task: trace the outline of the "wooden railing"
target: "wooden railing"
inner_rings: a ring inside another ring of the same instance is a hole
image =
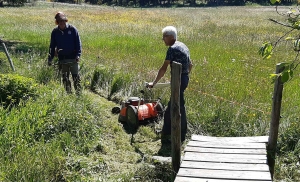
[[[181,133],[180,135],[181,129],[180,106],[180,91],[181,69],[182,65],[180,63],[172,62],[171,79],[171,124],[172,146],[172,154],[173,180],[174,180],[179,170],[181,161]],[[269,136],[267,148],[267,155],[269,168],[271,176],[273,180],[275,161],[276,149],[278,137],[278,133],[280,116],[281,105],[283,85],[281,81],[281,75],[276,80],[274,86],[273,100]],[[280,73],[284,70],[283,64],[276,64],[276,74]]]

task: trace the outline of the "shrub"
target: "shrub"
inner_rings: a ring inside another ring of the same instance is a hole
[[[91,79],[91,85],[90,87],[92,91],[97,93],[106,98],[113,101],[118,101],[123,100],[124,97],[128,97],[130,96],[139,94],[139,89],[142,85],[137,81],[133,81],[132,76],[131,74],[125,73],[114,71],[116,70],[100,67],[99,69],[99,67],[95,69]]]
[[[28,1],[26,0],[6,0],[6,2],[10,5],[22,5]]]
[[[114,77],[111,84],[110,94],[108,99],[113,100],[120,100],[122,96],[127,95],[131,88],[130,83],[131,83],[131,79],[130,75],[122,73],[118,73],[120,74],[114,74]]]
[[[94,71],[91,82],[91,90],[95,92],[99,92],[97,91],[104,89],[107,93],[108,87],[112,81],[113,77],[113,71],[106,68],[96,68]]]
[[[21,76],[17,75],[9,74],[0,74],[0,93],[1,105],[6,108],[10,106],[14,106],[19,104],[21,100],[25,100],[36,95],[37,85],[35,81],[35,80]]]

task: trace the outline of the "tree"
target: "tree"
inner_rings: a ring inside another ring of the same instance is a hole
[[[25,0],[6,0],[7,4],[10,5],[24,5],[24,3],[28,2]]]
[[[260,48],[259,50],[259,54],[265,59],[269,59],[273,53],[278,44],[283,40],[292,42],[292,44],[290,44],[295,52],[296,54],[295,58],[291,61],[283,64],[282,63],[283,71],[277,74],[270,74],[274,81],[277,77],[281,76],[281,81],[284,83],[290,80],[293,76],[294,71],[298,66],[300,63],[299,57],[300,51],[300,33],[296,35],[297,36],[291,34],[295,32],[300,30],[300,10],[297,4],[296,8],[292,8],[288,11],[284,13],[282,13],[278,12],[278,5],[276,5],[276,11],[280,16],[284,16],[287,21],[284,23],[270,18],[269,20],[275,23],[285,27],[288,27],[290,30],[286,32],[286,33],[273,43],[269,42],[265,42]],[[273,4],[279,4],[281,0],[271,0],[272,5]]]

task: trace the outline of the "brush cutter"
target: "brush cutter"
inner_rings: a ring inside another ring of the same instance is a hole
[[[141,97],[129,97],[126,101],[122,101],[120,106],[118,107],[114,107],[111,111],[115,114],[119,114],[119,121],[127,123],[131,128],[136,129],[137,129],[139,125],[148,121],[157,121],[163,117],[164,109],[164,107],[161,102],[161,97],[156,100],[150,100],[152,99],[146,100]],[[152,88],[162,88],[170,86],[170,83],[158,83]],[[145,83],[145,87],[147,88],[148,84],[149,83]],[[144,95],[144,91],[142,89],[141,93]],[[150,90],[149,87],[148,90]]]

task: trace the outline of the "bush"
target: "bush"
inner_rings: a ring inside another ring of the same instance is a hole
[[[31,97],[32,97],[36,96],[37,86],[35,80],[21,76],[17,75],[9,74],[0,74],[0,93],[1,105],[6,108],[11,106],[15,106],[19,104],[21,100],[25,100]]]
[[[133,76],[129,74],[115,71],[115,70],[102,67],[97,67],[94,71],[91,78],[91,85],[90,87],[93,92],[95,92],[111,101],[115,101],[117,102],[122,100],[127,97],[140,94],[138,89],[142,86],[139,81],[133,81]]]
[[[113,70],[110,70],[106,68],[103,68],[99,67],[101,68],[96,68],[94,71],[91,82],[91,90],[95,92],[100,92],[98,91],[103,90],[102,92],[106,93],[102,96],[104,96],[108,97],[108,92],[109,86],[111,83],[113,79]]]
[[[116,100],[114,101],[120,100],[122,96],[124,96],[128,95],[128,91],[129,93],[131,89],[131,79],[130,75],[121,73],[117,74],[114,74],[114,77],[111,84],[110,94],[108,98],[110,100]]]
[[[6,0],[6,2],[10,5],[22,5],[28,1],[26,0]]]

